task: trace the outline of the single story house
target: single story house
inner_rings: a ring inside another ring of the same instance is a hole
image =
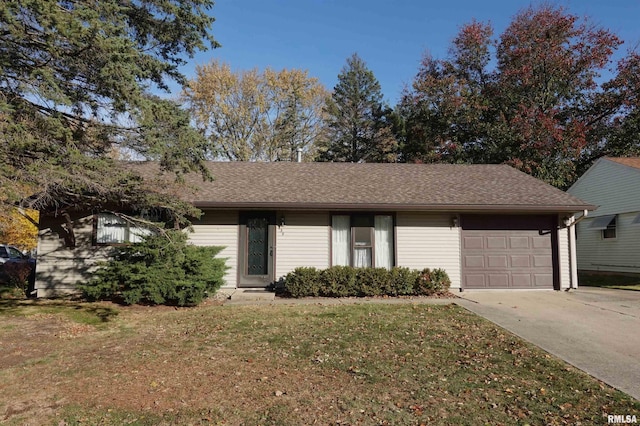
[[[597,210],[578,222],[576,227],[577,240],[578,269],[586,271],[598,271],[622,273],[640,273],[640,157],[622,158],[613,158],[603,157],[598,160],[568,189],[568,193],[599,206]]]
[[[452,289],[563,289],[577,286],[574,251],[570,247],[568,224],[575,213],[594,208],[590,204],[506,165],[399,164],[210,162],[209,168],[216,181],[206,182],[194,174],[186,179],[195,190],[181,195],[205,213],[193,223],[190,238],[195,245],[225,246],[220,255],[228,260],[225,289],[265,287],[299,266],[325,268],[335,265],[424,268],[444,268],[452,280]],[[75,249],[65,246],[64,219],[46,216],[41,220],[36,288],[38,296],[47,297],[57,293],[73,291],[75,282],[89,277],[96,260],[103,259],[109,245],[137,240],[137,231],[114,216],[98,212],[77,212],[71,219],[75,230]],[[134,165],[143,174],[152,175],[157,168],[152,162]]]

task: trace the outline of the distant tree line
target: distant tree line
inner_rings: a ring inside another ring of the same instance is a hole
[[[506,163],[558,187],[566,188],[598,158],[605,155],[626,156],[640,154],[640,55],[633,50],[615,64],[611,58],[622,42],[615,34],[567,12],[561,7],[542,5],[525,9],[515,16],[505,31],[496,40],[489,24],[473,21],[463,26],[453,41],[447,58],[437,59],[425,54],[414,79],[394,109],[385,103],[379,82],[363,60],[356,54],[348,58],[331,93],[323,92],[317,81],[296,70],[278,73],[268,70],[262,76],[256,71],[233,73],[227,67],[215,63],[199,69],[197,78],[191,82],[185,98],[197,123],[208,137],[215,157],[244,160],[289,160],[294,158],[293,148],[304,148],[306,161],[386,162]],[[296,76],[296,81],[278,77],[283,75]],[[304,121],[312,121],[312,126],[300,126]],[[605,81],[603,73],[614,76]],[[233,117],[243,116],[241,123]],[[226,88],[214,87],[226,83]],[[216,95],[204,95],[209,90]]]
[[[0,215],[9,215],[17,206],[62,215],[73,209],[94,210],[123,207],[136,210],[160,208],[167,212],[167,224],[176,226],[199,213],[194,207],[173,197],[177,190],[160,189],[116,160],[123,158],[158,161],[162,172],[174,172],[178,186],[184,173],[200,171],[205,179],[212,178],[203,162],[208,159],[255,161],[293,161],[301,149],[304,161],[506,163],[564,189],[596,159],[604,155],[627,156],[640,154],[640,54],[632,50],[615,63],[612,58],[623,42],[612,32],[553,5],[533,6],[520,11],[497,39],[490,24],[473,21],[463,26],[453,40],[447,58],[434,58],[425,53],[414,79],[394,107],[385,102],[379,82],[357,53],[348,58],[331,93],[303,70],[261,70],[235,71],[217,61],[201,67],[190,82],[178,69],[194,53],[219,46],[211,33],[213,0],[65,1],[5,1],[0,23]],[[178,83],[183,89],[181,100],[165,100],[155,95],[160,89],[169,92],[170,83]]]

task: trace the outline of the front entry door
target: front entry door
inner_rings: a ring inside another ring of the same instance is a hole
[[[248,212],[241,215],[240,235],[241,257],[241,262],[239,287],[265,287],[273,282],[274,238],[275,215],[268,212]]]

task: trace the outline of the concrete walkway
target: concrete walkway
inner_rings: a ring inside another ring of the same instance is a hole
[[[583,287],[573,291],[468,291],[458,294],[461,298],[456,303],[510,331],[614,387],[619,389],[640,400],[640,292]]]

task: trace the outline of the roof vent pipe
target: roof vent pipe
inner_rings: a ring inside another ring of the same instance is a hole
[[[296,151],[297,155],[296,160],[299,164],[300,163],[302,162],[302,148],[297,148]]]

